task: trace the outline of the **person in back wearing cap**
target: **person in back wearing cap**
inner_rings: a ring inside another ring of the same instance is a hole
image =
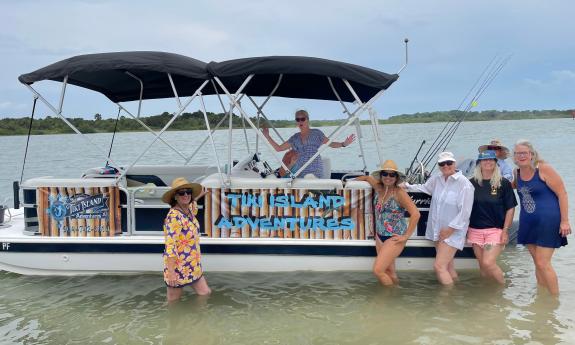
[[[512,182],[514,177],[513,176],[513,172],[512,167],[505,161],[508,157],[510,152],[508,148],[502,145],[501,141],[497,139],[493,139],[488,145],[483,145],[478,148],[478,150],[480,153],[486,150],[491,150],[495,152],[497,159],[497,164],[501,172],[501,175],[509,181]]]
[[[479,153],[473,176],[470,180],[474,187],[474,199],[467,236],[467,240],[473,247],[474,253],[479,263],[481,276],[493,279],[499,283],[504,284],[503,272],[497,264],[497,258],[504,248],[508,240],[508,230],[511,226],[517,201],[511,183],[506,179],[502,177],[497,162],[496,151],[486,150]]]
[[[469,219],[473,205],[474,187],[462,173],[456,170],[456,161],[452,152],[443,152],[439,154],[437,163],[441,173],[432,176],[423,184],[405,184],[406,189],[413,192],[422,192],[432,196],[425,237],[435,242],[436,252],[434,267],[438,280],[444,285],[452,285],[458,277],[454,267],[454,257],[457,251],[463,249],[469,224]]]
[[[397,186],[404,177],[393,160],[386,160],[381,166],[379,170],[374,171],[370,176],[361,176],[355,179],[369,182],[375,191],[374,198],[374,205],[376,232],[376,245],[377,257],[373,266],[373,272],[381,283],[386,286],[390,286],[399,282],[395,269],[395,259],[400,255],[418,223],[420,214],[414,202],[404,190]],[[409,224],[405,219],[405,210],[409,212]]]
[[[163,202],[168,203],[171,207],[164,222],[165,249],[163,254],[164,268],[164,280],[167,286],[167,301],[171,302],[179,300],[184,286],[191,285],[198,295],[209,295],[211,291],[203,274],[201,263],[201,256],[199,240],[200,236],[199,232],[200,224],[195,216],[197,212],[196,199],[202,196],[202,188],[200,184],[190,183],[182,176],[173,180],[171,187],[162,197]]]

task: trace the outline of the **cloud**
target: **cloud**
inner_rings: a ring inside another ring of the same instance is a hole
[[[551,71],[546,78],[541,79],[525,78],[524,81],[528,86],[533,86],[541,88],[555,88],[567,84],[571,84],[575,83],[575,71],[567,70],[557,70],[555,71]]]
[[[10,101],[2,101],[4,102],[0,102],[0,109],[3,110],[19,110],[17,111],[24,109],[28,107],[28,105],[19,103],[14,103]]]

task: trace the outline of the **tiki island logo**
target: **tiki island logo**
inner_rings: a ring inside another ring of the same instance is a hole
[[[76,194],[72,196],[66,196],[58,194],[54,196],[52,194],[49,198],[49,203],[50,205],[47,211],[51,217],[58,221],[62,221],[66,218],[77,219],[109,219],[109,207],[108,203],[109,197],[104,194],[97,194],[93,195],[83,194]]]
[[[226,198],[230,203],[230,207],[269,207],[276,210],[281,209],[287,210],[306,209],[322,210],[323,216],[298,217],[293,215],[289,216],[272,216],[254,217],[237,215],[233,215],[228,218],[221,214],[215,222],[215,226],[221,228],[240,227],[247,226],[252,229],[257,228],[264,230],[289,229],[294,232],[297,226],[302,230],[352,230],[355,226],[351,217],[335,217],[334,212],[343,207],[345,203],[345,197],[336,194],[310,193],[298,200],[295,195],[281,194],[270,194],[264,195],[255,193],[251,194],[226,193]]]

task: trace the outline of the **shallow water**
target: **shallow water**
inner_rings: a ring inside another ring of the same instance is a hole
[[[324,273],[312,272],[228,274],[207,272],[206,276],[215,293],[208,298],[199,298],[188,288],[181,303],[168,307],[165,303],[165,289],[161,275],[73,277],[32,277],[0,272],[0,343],[11,344],[332,344],[575,344],[575,277],[571,266],[575,259],[571,245],[557,251],[554,262],[560,281],[561,296],[557,299],[537,290],[529,253],[523,247],[510,247],[500,256],[500,263],[506,274],[506,286],[500,287],[484,282],[475,271],[460,271],[460,280],[452,290],[439,287],[432,272],[400,272],[401,286],[391,289],[382,288],[369,272],[344,272]],[[570,212],[572,226],[574,222],[575,160],[569,158],[575,145],[575,121],[564,119],[465,123],[450,146],[458,158],[476,156],[476,147],[493,138],[501,138],[506,144],[528,137],[563,177],[571,199]],[[25,177],[52,175],[75,177],[88,167],[101,165],[103,159],[87,147],[83,139],[74,135],[32,136]],[[444,124],[414,124],[383,126],[386,157],[395,159],[401,167],[408,164],[422,139],[433,140]],[[26,137],[0,137],[3,164],[0,182],[0,196],[11,194],[11,181],[19,178]],[[129,163],[129,157],[135,158],[152,136],[144,133],[120,133],[113,151],[123,165]],[[353,168],[349,162],[357,162],[356,150],[328,150],[334,168]],[[172,161],[177,156],[160,144],[153,148],[153,154],[144,157],[143,163],[154,164]],[[196,132],[170,132],[169,137],[184,152],[192,152],[194,147],[187,148]],[[93,141],[104,144],[112,135],[100,134],[90,136]],[[367,157],[377,157],[372,142],[366,145]],[[208,146],[196,160],[201,162],[212,155]],[[235,153],[245,152],[245,147],[235,144]],[[377,159],[371,158],[367,168],[374,169]],[[223,144],[217,148],[225,158]],[[236,131],[235,138],[243,138],[241,131]],[[291,134],[293,129],[284,129],[282,133]],[[224,131],[217,134],[226,139]]]

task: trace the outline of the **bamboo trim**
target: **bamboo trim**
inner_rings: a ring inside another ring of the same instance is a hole
[[[249,238],[251,237],[249,224],[246,222],[247,223],[243,225],[241,229],[241,237],[244,238]],[[251,206],[249,206],[242,204],[241,207],[241,216],[245,218],[246,218],[250,216],[250,210]],[[242,189],[241,191],[242,195],[248,196],[246,195],[250,194],[250,189]]]
[[[212,189],[207,187],[206,192],[204,199],[204,231],[207,235],[208,237],[212,237],[212,207],[213,209],[212,200]]]

